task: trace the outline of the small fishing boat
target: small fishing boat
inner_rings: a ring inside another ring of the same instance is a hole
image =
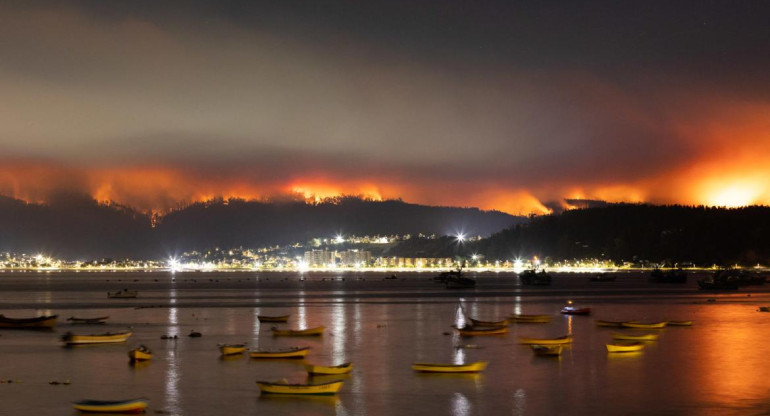
[[[222,356],[236,355],[244,353],[247,349],[247,346],[244,344],[219,344],[218,346],[220,350]]]
[[[0,314],[0,328],[27,329],[49,329],[54,327],[56,323],[58,315],[47,315],[30,318],[10,318]]]
[[[148,400],[144,398],[139,398],[130,400],[114,401],[90,400],[84,400],[73,403],[74,408],[82,412],[107,413],[143,413],[148,405]]]
[[[474,336],[493,335],[497,335],[504,334],[508,332],[508,327],[506,326],[483,327],[469,326],[461,327],[453,326],[454,329],[462,336]]]
[[[551,320],[551,315],[532,315],[514,314],[508,318],[511,322],[518,323],[549,323]]]
[[[566,307],[562,308],[561,313],[567,315],[589,315],[591,312],[591,308],[586,307],[580,308],[575,307],[571,306],[564,306]]]
[[[608,353],[625,353],[638,352],[642,350],[645,346],[645,344],[638,342],[633,342],[631,343],[618,343],[606,344],[606,348]]]
[[[133,290],[123,289],[122,290],[114,292],[107,292],[108,298],[118,298],[120,299],[135,298],[138,296],[138,292]]]
[[[770,306],[760,306],[758,309],[759,312],[770,312]]]
[[[479,361],[467,364],[452,364],[430,363],[426,363],[422,362],[413,364],[412,366],[413,370],[418,372],[439,373],[475,373],[483,371],[489,363],[485,361]]]
[[[144,361],[152,359],[152,353],[150,349],[144,345],[140,345],[139,347],[130,350],[128,354],[131,361]]]
[[[544,345],[534,344],[530,346],[534,353],[539,356],[561,356],[563,349],[563,344],[551,345]]]
[[[105,324],[109,316],[89,318],[81,318],[72,316],[66,320],[72,324]]]
[[[337,375],[350,373],[354,365],[350,362],[348,362],[335,366],[322,366],[310,364],[306,364],[305,368],[309,375]]]
[[[271,330],[274,336],[319,336],[323,334],[325,327],[323,326],[319,326],[317,327],[300,330],[292,330],[290,329],[286,330],[282,330],[276,327],[272,327]]]
[[[556,338],[532,338],[520,336],[519,339],[519,343],[522,344],[530,345],[534,344],[539,345],[551,345],[568,344],[572,342],[572,336],[570,335],[560,337]]]
[[[666,327],[667,323],[666,321],[656,322],[652,323],[648,323],[635,321],[629,321],[627,322],[623,322],[622,326],[627,328],[648,329],[661,329]]]
[[[289,358],[289,359],[304,358],[308,353],[311,347],[291,347],[293,348],[282,350],[263,350],[253,351],[249,352],[249,357],[257,359],[265,359],[276,358],[280,359]]]
[[[287,322],[290,316],[291,315],[272,316],[262,315],[258,315],[258,318],[259,322],[281,323],[283,323]]]
[[[258,386],[263,394],[286,394],[309,395],[334,395],[339,391],[343,383],[342,379],[325,383],[313,384],[290,384],[282,379],[281,381],[275,382],[257,381]]]
[[[689,320],[690,321],[666,321],[666,326],[691,326],[693,325],[693,321]]]
[[[473,326],[486,327],[507,326],[510,322],[506,319],[499,321],[488,321],[478,320],[473,318],[469,318],[473,325]]]
[[[62,340],[68,345],[90,344],[113,343],[120,343],[125,342],[132,335],[132,331],[124,331],[126,332],[96,334],[84,335],[80,335],[69,332],[62,336]]]
[[[623,325],[624,321],[611,321],[599,320],[595,320],[595,322],[596,326],[603,327],[623,327]]]
[[[612,338],[616,340],[637,341],[654,341],[658,339],[659,335],[657,334],[634,334],[614,333]]]

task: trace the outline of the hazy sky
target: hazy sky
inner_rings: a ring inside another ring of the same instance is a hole
[[[77,190],[145,209],[166,209],[180,202],[220,196],[265,197],[290,192],[321,196],[346,193],[432,204],[474,206],[516,213],[540,212],[566,198],[730,205],[770,202],[770,1],[441,1],[265,1],[0,2],[0,193],[38,201],[57,189]]]

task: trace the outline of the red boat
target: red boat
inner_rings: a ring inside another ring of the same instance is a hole
[[[585,308],[578,308],[571,306],[565,306],[561,311],[562,314],[569,315],[589,315],[591,312],[591,308],[583,307]]]

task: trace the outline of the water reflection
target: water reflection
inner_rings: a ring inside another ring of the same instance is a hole
[[[346,356],[345,352],[347,340],[347,332],[346,305],[342,303],[343,299],[338,297],[332,311],[332,331],[333,335],[332,350],[332,355],[335,365],[344,361]]]
[[[525,414],[526,406],[526,394],[525,390],[520,388],[516,390],[513,397],[513,401],[512,414],[519,416]]]
[[[454,416],[466,416],[471,414],[472,407],[470,402],[466,396],[461,393],[455,392],[451,400],[451,414]]]

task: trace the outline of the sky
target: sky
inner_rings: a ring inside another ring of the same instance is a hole
[[[435,205],[472,206],[517,214],[544,213],[569,207],[565,199],[734,206],[770,203],[770,2],[765,1],[356,1],[140,1],[0,2],[0,194],[42,203],[57,192],[86,192],[100,201],[111,201],[159,213],[188,202],[220,197],[259,199],[296,195],[311,199],[343,194]]]

